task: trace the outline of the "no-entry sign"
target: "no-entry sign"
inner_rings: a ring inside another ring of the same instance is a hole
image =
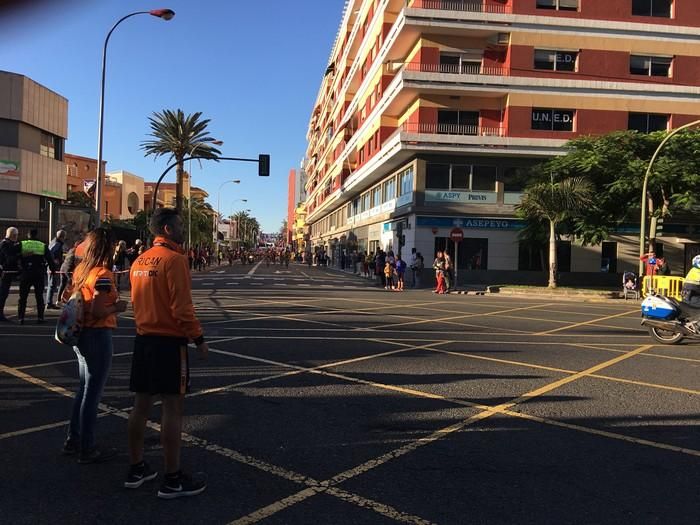
[[[459,228],[453,228],[450,232],[450,238],[453,242],[458,243],[462,241],[464,237],[463,230]]]

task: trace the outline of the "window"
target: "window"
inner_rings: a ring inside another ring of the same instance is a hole
[[[536,0],[536,7],[539,9],[547,9],[567,11],[578,11],[578,0]]]
[[[563,71],[576,71],[576,65],[578,52],[574,51],[539,50],[535,50],[534,57],[534,68],[542,70]]]
[[[360,198],[357,198],[353,201],[352,206],[352,214],[353,216],[358,214],[361,212],[360,205]]]
[[[480,74],[482,58],[476,54],[465,55],[459,54],[440,54],[440,72],[445,73]]]
[[[383,198],[384,202],[388,202],[396,197],[395,186],[395,180],[392,176],[392,178],[384,182],[383,187]]]
[[[536,130],[563,131],[573,131],[573,125],[575,110],[546,109],[538,108],[533,108],[531,120],[531,129]]]
[[[479,119],[479,112],[452,110],[438,110],[438,134],[476,135],[478,131]]]
[[[382,190],[381,186],[375,186],[377,187],[373,188],[371,193],[372,195],[372,206],[374,207],[380,205],[382,202]]]
[[[57,154],[58,147],[57,149],[58,138],[52,135],[42,132],[41,136],[40,155],[54,159],[58,159]]]
[[[403,172],[399,176],[399,197],[410,193],[413,191],[413,168],[409,168]]]
[[[521,192],[526,187],[528,180],[528,176],[527,169],[516,167],[510,167],[505,169],[503,174],[500,178],[504,185],[504,192]]]
[[[658,57],[650,56],[630,55],[630,74],[639,75],[652,76],[669,77],[671,68],[672,58],[670,57]]]
[[[493,166],[469,165],[451,164],[434,164],[428,163],[426,167],[426,189],[433,189],[461,191],[495,191],[495,187],[497,176],[497,168]]]
[[[473,191],[495,191],[495,186],[497,175],[497,168],[493,166],[487,166],[475,165],[472,172],[471,189]]]
[[[444,189],[446,190],[450,188],[450,164],[442,164],[428,163],[426,166],[426,188],[435,189]]]
[[[362,211],[368,211],[370,208],[370,195],[368,191],[367,193],[363,194],[361,198],[362,202]]]
[[[635,130],[644,133],[667,130],[669,117],[669,115],[641,113],[629,113],[628,118],[628,130]]]
[[[671,6],[672,0],[632,0],[632,15],[641,16],[651,16],[656,17],[671,18]]]

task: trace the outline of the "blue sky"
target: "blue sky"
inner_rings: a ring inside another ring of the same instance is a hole
[[[215,208],[221,182],[238,178],[242,183],[225,185],[220,197],[222,214],[248,207],[267,232],[277,232],[286,214],[288,173],[291,168],[297,168],[305,152],[307,124],[341,19],[344,0],[172,0],[152,3],[147,0],[53,0],[0,19],[0,69],[24,74],[69,99],[69,135],[65,148],[70,153],[96,158],[101,50],[107,31],[119,18],[131,12],[166,7],[173,9],[177,15],[168,23],[150,16],[136,16],[119,25],[109,43],[105,116],[104,153],[108,171],[123,169],[154,181],[168,164],[165,159],[144,158],[138,144],[148,135],[148,116],[154,111],[180,108],[187,113],[201,111],[210,122],[211,135],[225,142],[221,149],[225,157],[257,157],[258,153],[271,154],[271,177],[258,179],[256,164],[228,162],[192,164],[193,184],[206,189]],[[174,182],[174,170],[165,181]],[[247,203],[233,201],[247,197]]]

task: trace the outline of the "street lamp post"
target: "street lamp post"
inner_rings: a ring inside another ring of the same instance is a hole
[[[191,223],[192,211],[192,203],[191,194],[192,180],[191,163],[191,159],[190,162],[189,171],[188,178],[189,176],[188,193],[188,250],[192,245]],[[219,140],[213,140],[205,143],[207,144],[213,144],[219,146],[223,145],[223,141]],[[199,146],[204,143],[198,143],[190,152],[190,156],[194,156],[195,153]],[[200,165],[201,167],[201,160]]]
[[[645,227],[645,223],[647,196],[647,190],[648,180],[651,173],[652,166],[664,145],[675,135],[681,131],[700,124],[700,120],[696,120],[672,130],[664,139],[657,148],[652,157],[647,168],[643,182],[641,201],[640,237],[639,242],[639,254],[640,258],[639,265],[639,275],[642,276],[644,271],[644,263],[641,258],[645,255],[645,238],[646,234]]]
[[[215,226],[214,230],[213,241],[218,254],[218,228],[220,220],[220,201],[221,193],[223,186],[229,183],[233,183],[238,184],[241,182],[239,179],[225,181],[220,185],[218,193],[217,202],[217,207],[215,217]]]
[[[170,9],[158,9],[154,10],[133,12],[123,17],[113,25],[108,33],[104,42],[102,58],[101,79],[100,106],[98,132],[98,142],[97,173],[95,189],[95,206],[97,217],[97,226],[101,225],[102,217],[102,207],[103,185],[104,174],[102,168],[103,146],[104,103],[106,70],[106,58],[108,42],[113,32],[120,23],[129,18],[137,15],[146,14],[160,18],[167,21],[172,19],[175,15],[174,11]]]

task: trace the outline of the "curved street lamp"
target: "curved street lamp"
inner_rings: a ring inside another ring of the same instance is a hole
[[[117,26],[127,19],[136,15],[147,14],[168,21],[172,19],[175,15],[174,11],[170,9],[156,9],[154,10],[133,12],[123,17],[114,24],[108,33],[104,42],[102,58],[100,104],[98,135],[97,175],[95,189],[95,207],[97,215],[97,226],[101,225],[102,217],[102,206],[103,184],[104,175],[102,167],[103,143],[104,105],[106,66],[107,47],[110,38]]]
[[[223,186],[229,183],[239,184],[241,182],[238,178],[234,180],[229,180],[225,181],[220,185],[217,198],[217,205],[214,226],[213,241],[218,249],[218,228],[220,220],[220,201],[221,193]]]
[[[657,148],[650,161],[644,177],[641,200],[640,238],[639,243],[639,272],[640,278],[643,277],[644,267],[644,263],[641,258],[646,254],[644,246],[646,233],[645,228],[646,204],[647,200],[647,190],[648,180],[651,173],[652,166],[664,145],[675,135],[681,131],[700,124],[700,120],[696,120],[671,131],[664,139]]]

